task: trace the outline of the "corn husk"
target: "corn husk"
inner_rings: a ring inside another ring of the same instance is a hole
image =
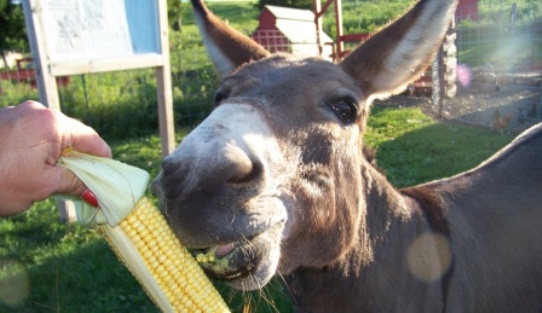
[[[149,181],[149,175],[146,171],[119,161],[107,158],[94,156],[72,150],[64,151],[57,165],[65,167],[73,172],[95,195],[99,204],[99,209],[93,207],[81,199],[72,199],[75,203],[77,219],[79,222],[88,227],[94,227],[98,225],[108,223],[112,228],[128,215],[146,191]]]

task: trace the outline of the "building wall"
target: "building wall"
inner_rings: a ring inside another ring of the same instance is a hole
[[[275,27],[276,19],[274,15],[268,10],[264,9],[260,15],[259,19],[259,23],[258,30],[271,30],[276,29]]]

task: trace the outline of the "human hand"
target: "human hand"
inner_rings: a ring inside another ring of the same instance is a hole
[[[15,107],[7,107],[0,110],[0,215],[12,215],[28,209],[34,201],[44,200],[51,195],[58,193],[76,195],[80,195],[86,188],[82,182],[68,169],[56,165],[62,151],[69,147],[81,152],[104,157],[111,157],[111,150],[105,141],[91,128],[74,119],[68,117],[58,111],[49,109],[39,103],[31,101],[27,101]]]

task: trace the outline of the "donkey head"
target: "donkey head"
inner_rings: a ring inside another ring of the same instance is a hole
[[[246,37],[231,29],[216,17],[198,0],[193,0],[195,15],[209,53],[222,79],[215,96],[215,109],[201,124],[188,135],[174,152],[163,160],[161,173],[153,185],[162,198],[162,207],[178,236],[185,245],[214,257],[203,265],[209,275],[228,281],[232,286],[242,289],[259,289],[275,274],[287,274],[301,267],[322,267],[338,260],[358,241],[366,200],[363,196],[365,184],[362,173],[369,165],[362,153],[362,136],[372,99],[389,95],[399,91],[421,74],[433,57],[455,9],[455,1],[434,0],[422,1],[400,18],[362,44],[338,65],[316,58],[303,59],[283,54],[272,55]]]

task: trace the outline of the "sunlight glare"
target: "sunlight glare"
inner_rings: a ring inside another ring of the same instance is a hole
[[[11,259],[0,259],[0,303],[3,303],[9,307],[15,308],[23,304],[26,300],[30,291],[30,278],[25,268],[21,263]]]
[[[416,278],[425,282],[432,282],[438,280],[446,273],[452,262],[452,255],[448,240],[445,236],[437,233],[426,233],[417,237],[410,246],[407,252],[407,262],[410,273]]]

